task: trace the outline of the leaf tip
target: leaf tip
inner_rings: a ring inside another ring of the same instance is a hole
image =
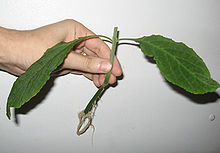
[[[7,107],[6,114],[9,120],[11,119],[11,117],[10,106],[8,104]]]
[[[6,114],[9,120],[11,119],[11,114],[9,109],[9,113],[8,111]]]

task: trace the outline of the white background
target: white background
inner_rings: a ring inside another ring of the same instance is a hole
[[[107,90],[99,103],[93,123],[96,128],[92,142],[92,129],[88,130],[86,134],[78,137],[75,132],[78,122],[77,113],[84,108],[97,89],[91,82],[81,76],[71,75],[60,77],[49,83],[40,95],[25,107],[17,111],[17,125],[14,116],[11,122],[6,118],[5,107],[8,95],[16,77],[4,72],[0,71],[0,152],[5,153],[87,153],[91,152],[98,153],[171,153],[220,153],[220,88],[214,93],[203,96],[191,95],[178,88],[171,85],[162,77],[156,65],[145,58],[139,49],[135,46],[119,45],[117,55],[122,65],[124,77],[118,81],[118,85]],[[120,37],[140,37],[146,35],[159,34],[172,38],[176,41],[182,41],[195,50],[203,59],[215,80],[220,82],[220,1],[216,0],[135,0],[111,0],[107,1],[101,0],[64,0],[60,1],[46,0],[37,1],[23,0],[0,0],[0,26],[22,30],[35,28],[69,18],[77,20],[96,33],[111,36],[114,26],[118,26],[120,31]],[[215,115],[215,121],[208,120],[210,113]]]

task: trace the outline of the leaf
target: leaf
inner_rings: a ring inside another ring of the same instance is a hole
[[[7,105],[7,115],[10,120],[11,115],[10,111],[10,107],[19,108],[37,94],[49,79],[50,77],[50,73],[56,69],[64,60],[71,48],[73,47],[82,40],[90,37],[92,36],[86,36],[67,43],[68,42],[61,42],[57,44],[51,48],[48,49],[41,58],[30,66],[26,72],[21,75],[17,79],[14,83],[8,98]]]
[[[149,57],[153,57],[157,64],[161,72],[168,81],[183,88],[187,91],[196,94],[203,94],[208,92],[212,92],[216,91],[216,89],[220,87],[220,84],[211,78],[210,73],[208,69],[202,59],[196,54],[192,48],[190,48],[181,42],[176,42],[171,39],[158,35],[154,35],[146,37],[147,36],[134,40],[139,43],[143,53]]]

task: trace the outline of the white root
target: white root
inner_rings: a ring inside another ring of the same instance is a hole
[[[82,111],[78,114],[79,122],[77,129],[77,135],[80,135],[86,132],[86,131],[90,126],[92,123],[92,119],[91,112],[89,112],[86,114],[85,115],[84,110]],[[82,128],[82,126],[85,122],[87,118],[88,120],[88,121],[86,125]]]
[[[94,116],[96,108],[97,108],[97,104],[94,104],[92,110],[86,114],[85,113],[83,109],[79,114],[78,112],[79,123],[77,129],[77,135],[79,136],[86,132],[89,127],[92,126],[93,128],[93,134],[94,132],[94,125],[92,125],[92,120]],[[87,119],[87,122],[85,126],[83,128],[83,126],[85,123]]]

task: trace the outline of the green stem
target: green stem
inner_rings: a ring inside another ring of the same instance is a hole
[[[96,36],[105,38],[112,42],[112,39],[106,36],[102,35],[96,35]]]
[[[94,104],[97,100],[102,92],[103,92],[105,88],[108,83],[112,70],[111,71],[107,73],[105,79],[103,83],[99,89],[92,98],[87,105],[84,111],[85,115],[86,114],[92,110]],[[112,64],[113,65],[115,54],[116,49],[118,40],[118,28],[116,27],[115,26],[112,40],[112,47],[110,57],[110,61]],[[112,39],[108,38],[106,39],[110,39],[110,40]]]
[[[82,37],[81,36],[82,40],[91,38],[100,37],[105,38],[112,42],[112,39],[106,36],[102,35],[90,35],[88,36]]]

